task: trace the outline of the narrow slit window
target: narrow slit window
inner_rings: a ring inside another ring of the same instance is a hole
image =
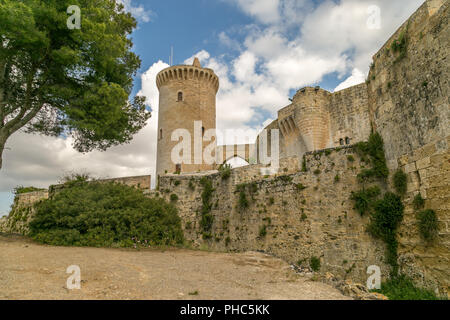
[[[163,131],[161,128],[159,134],[159,139],[162,139],[163,137]]]
[[[183,93],[182,92],[178,92],[178,101],[180,101],[178,102],[183,101]]]

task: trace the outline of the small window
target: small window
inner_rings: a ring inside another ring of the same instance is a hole
[[[340,144],[341,146],[344,145],[344,139],[341,138],[340,140]]]
[[[163,139],[163,131],[164,130],[160,129],[159,134],[159,139]]]
[[[349,145],[350,143],[350,138],[346,137],[345,140],[346,145]]]
[[[177,99],[178,102],[183,101],[183,93],[182,92],[178,92],[178,101]]]
[[[175,172],[176,174],[180,174],[181,172],[181,164],[176,164]]]

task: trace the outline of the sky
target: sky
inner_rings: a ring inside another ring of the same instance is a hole
[[[19,132],[9,138],[4,155],[3,167],[0,171],[0,216],[8,213],[13,200],[12,189],[17,186],[47,187],[58,182],[66,173],[81,172],[100,178],[154,174],[156,158],[156,138],[158,111],[158,92],[155,82],[156,74],[168,66],[172,46],[174,50],[174,64],[191,64],[194,57],[198,57],[203,66],[212,68],[220,79],[220,88],[217,97],[217,130],[244,130],[252,138],[266,125],[277,118],[277,111],[289,104],[289,100],[297,90],[305,86],[319,86],[332,92],[363,82],[368,72],[372,57],[398,28],[424,1],[420,0],[191,0],[120,0],[137,20],[139,25],[132,35],[134,50],[140,57],[143,63],[135,78],[132,96],[137,94],[145,96],[152,111],[152,117],[131,143],[111,148],[105,152],[96,151],[82,155],[72,148],[72,139],[68,137],[53,138]]]

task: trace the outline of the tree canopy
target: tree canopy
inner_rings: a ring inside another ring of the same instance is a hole
[[[115,0],[0,0],[0,169],[2,164],[2,155],[6,142],[11,135],[21,129],[29,133],[38,133],[51,136],[72,136],[74,140],[74,148],[81,152],[88,152],[94,149],[105,150],[112,146],[129,142],[132,138],[145,124],[151,113],[145,110],[144,97],[135,97],[133,101],[128,101],[133,85],[133,78],[140,66],[141,61],[137,55],[131,51],[133,44],[130,36],[136,25],[136,20]],[[67,9],[74,4],[80,8],[81,25],[79,29],[68,28],[68,20],[71,16]]]

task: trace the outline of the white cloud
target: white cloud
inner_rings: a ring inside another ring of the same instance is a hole
[[[118,0],[118,2],[123,4],[125,9],[125,11],[130,12],[138,21],[145,22],[145,23],[150,22],[154,14],[151,10],[146,10],[143,5],[139,5],[137,6],[133,5],[133,1],[131,0]]]
[[[365,74],[356,68],[352,70],[352,75],[349,77],[344,81],[337,86],[334,90],[334,92],[342,90],[361,83],[365,81]]]
[[[267,24],[273,23],[277,22],[280,18],[278,12],[279,0],[229,0],[235,3],[246,13],[254,17],[262,23]]]

